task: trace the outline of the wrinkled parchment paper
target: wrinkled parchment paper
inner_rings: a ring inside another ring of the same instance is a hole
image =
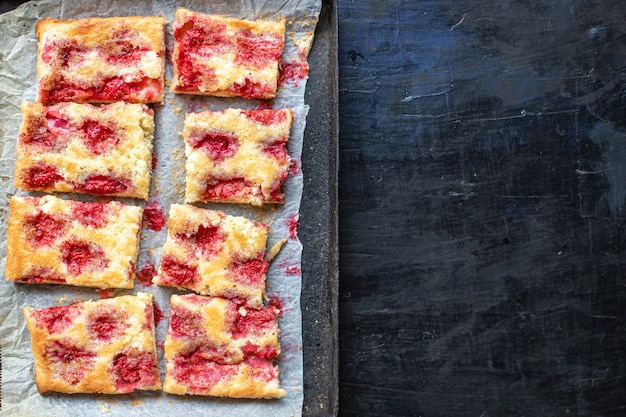
[[[277,362],[281,370],[280,380],[289,395],[281,400],[239,400],[169,395],[162,392],[137,392],[127,395],[74,395],[54,394],[44,397],[38,393],[34,380],[34,370],[29,335],[21,310],[25,306],[40,308],[102,297],[95,289],[55,285],[21,285],[0,278],[0,343],[2,366],[1,382],[2,404],[0,415],[31,416],[133,415],[172,416],[219,415],[226,416],[301,416],[303,399],[302,334],[300,301],[301,281],[300,265],[302,246],[291,228],[297,222],[303,183],[300,161],[308,106],[304,102],[306,78],[289,80],[279,89],[279,96],[270,103],[273,108],[292,108],[294,121],[288,147],[294,167],[284,186],[286,205],[261,209],[243,205],[209,204],[204,206],[266,222],[271,229],[267,250],[284,237],[289,239],[271,265],[267,276],[267,295],[278,299],[284,309],[280,320],[282,353]],[[9,200],[12,194],[24,195],[28,193],[13,188],[16,138],[21,120],[20,105],[23,100],[36,101],[36,59],[37,43],[34,29],[36,21],[43,17],[70,19],[95,16],[158,15],[167,18],[166,35],[168,58],[173,46],[171,26],[176,8],[183,7],[195,11],[253,20],[287,18],[287,30],[283,63],[304,61],[309,52],[321,6],[321,0],[239,0],[185,1],[50,0],[29,2],[0,17],[0,265],[3,273],[6,260],[6,232]],[[154,154],[158,160],[153,174],[150,202],[156,202],[166,216],[170,204],[184,201],[184,147],[180,133],[185,113],[207,109],[218,110],[229,107],[246,108],[268,107],[268,103],[255,100],[178,96],[171,93],[167,87],[171,78],[171,64],[168,59],[166,71],[166,99],[163,105],[155,106],[155,128]],[[162,375],[164,370],[162,346],[169,321],[169,297],[178,290],[154,286],[142,286],[137,280],[133,291],[115,290],[114,296],[142,291],[151,293],[165,317],[157,325],[157,344]],[[157,232],[143,227],[137,269],[149,263],[158,268],[167,228]],[[61,196],[79,200],[96,199],[89,196],[75,194]],[[144,201],[121,199],[125,203],[145,206]]]

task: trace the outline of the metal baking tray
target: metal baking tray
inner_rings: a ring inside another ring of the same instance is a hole
[[[304,175],[304,190],[301,205],[298,234],[303,247],[302,262],[302,288],[301,301],[303,328],[304,399],[303,416],[330,416],[338,414],[338,209],[338,74],[337,51],[337,10],[336,0],[322,0],[322,7],[309,60],[310,71],[304,100],[310,107],[307,119],[302,157],[302,167]],[[12,10],[25,0],[0,1],[0,13]]]
[[[337,49],[337,0],[323,0],[321,13],[309,59],[310,69],[305,101],[310,106],[305,133],[302,160],[304,185],[298,234],[303,246],[302,265],[303,283],[301,301],[303,320],[304,401],[303,416],[330,416],[338,414],[338,194],[338,72]]]

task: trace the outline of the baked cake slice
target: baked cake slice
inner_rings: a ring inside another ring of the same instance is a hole
[[[241,96],[247,98],[267,99],[276,97],[280,61],[284,48],[285,20],[275,21],[262,20],[252,21],[193,12],[182,8],[177,10],[173,27],[174,43],[173,58],[173,77],[171,88],[174,93],[207,95],[227,97]]]
[[[48,195],[41,197],[30,197],[12,196],[9,205],[5,278],[14,282],[40,284],[65,284],[101,288],[133,288],[136,262],[139,249],[139,237],[143,211],[142,207],[126,205],[116,201],[105,203],[71,201]]]
[[[284,195],[280,187],[289,174],[290,157],[286,148],[293,119],[292,111],[288,109],[243,110],[230,108],[223,111],[206,111],[186,114],[182,135],[185,141],[186,163],[186,185],[185,196],[186,202],[220,202],[249,204],[259,206],[269,203],[284,203]]]
[[[154,112],[145,105],[120,102],[99,105],[72,103],[59,103],[48,106],[38,103],[23,102],[21,107],[22,117],[17,144],[17,155],[15,177],[15,188],[51,192],[71,192],[148,199],[152,172],[152,159],[154,124]]]
[[[128,17],[89,18],[75,20],[41,19],[36,26],[38,45],[37,74],[38,78],[38,101],[48,104],[63,101],[104,103],[118,101],[141,103],[164,102],[165,45],[164,30],[166,19],[159,17],[128,16]]]
[[[171,299],[170,322],[164,345],[166,368],[164,383],[164,392],[182,395],[186,394],[238,398],[279,398],[286,395],[286,391],[280,387],[278,366],[274,365],[274,359],[280,354],[278,318],[281,312],[275,307],[270,305],[259,310],[249,309],[229,300],[215,297],[205,297],[192,294],[178,296],[174,294]]]
[[[25,306],[23,310],[31,338],[35,369],[35,380],[40,394],[58,392],[71,394],[82,393],[124,394],[139,390],[158,390],[162,388],[156,352],[154,315],[152,296],[146,293],[139,293],[135,296],[130,295],[92,301],[79,302],[71,305],[52,307],[36,310]]]
[[[153,279],[154,284],[188,289],[203,295],[217,296],[235,300],[252,308],[262,308],[268,262],[265,258],[266,243],[269,229],[267,225],[244,217],[228,215],[220,211],[198,208],[190,205],[174,204],[170,206],[168,224],[168,234],[162,250],[162,256],[158,274]]]

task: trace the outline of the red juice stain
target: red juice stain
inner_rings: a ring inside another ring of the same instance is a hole
[[[146,205],[144,209],[143,217],[144,223],[149,229],[154,231],[158,231],[162,230],[166,222],[164,213],[162,208],[159,204],[158,201],[154,200]]]
[[[277,296],[275,295],[269,298],[269,305],[270,305],[276,308],[276,313],[278,317],[282,316],[283,301]]]
[[[298,157],[291,159],[289,169],[289,173],[292,175],[296,175],[301,172],[301,159]]]
[[[301,268],[298,266],[290,266],[285,269],[286,274],[295,276],[296,275],[301,275],[302,273]]]
[[[155,328],[164,318],[164,314],[162,309],[155,303],[153,303],[153,310],[154,316]]]
[[[137,273],[137,278],[142,286],[148,286],[152,285],[152,279],[157,275],[157,271],[154,265],[147,261],[140,269]]]
[[[299,213],[294,213],[288,220],[289,237],[293,239],[297,239],[297,228],[299,224]]]
[[[307,62],[294,61],[292,62],[283,62],[281,66],[278,83],[279,86],[283,86],[290,83],[297,85],[299,81],[304,79],[308,77],[309,71],[309,66]]]
[[[115,295],[114,291],[105,289],[97,289],[96,291],[100,297],[102,299],[106,299],[111,298]]]

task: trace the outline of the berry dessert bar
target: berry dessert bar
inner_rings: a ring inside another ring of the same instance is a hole
[[[40,394],[47,394],[51,392],[121,394],[141,390],[158,390],[162,388],[156,352],[154,314],[152,296],[146,293],[139,293],[135,296],[130,295],[92,301],[79,302],[71,305],[50,307],[38,310],[26,307],[23,310],[30,333],[35,367],[35,379]]]
[[[15,176],[15,187],[32,191],[87,193],[91,194],[148,199],[152,172],[152,160],[154,121],[154,112],[145,105],[119,102],[97,106],[92,104],[62,103],[46,106],[39,103],[24,102],[21,107],[22,118],[17,145],[17,156]]]
[[[155,284],[188,289],[203,295],[217,296],[235,300],[252,308],[262,308],[268,262],[265,258],[266,243],[269,229],[267,225],[243,217],[227,215],[221,211],[198,208],[190,205],[172,204],[169,209],[168,234],[162,252],[162,257],[158,273],[153,280]]]
[[[129,17],[89,18],[66,21],[48,18],[41,19],[36,26],[38,45],[37,74],[38,78],[38,101],[47,104],[64,101],[104,103],[118,101],[141,103],[164,102],[165,47],[164,28],[166,20],[160,17]]]
[[[285,21],[251,21],[193,12],[186,9],[177,9],[173,27],[174,41],[173,60],[173,78],[171,88],[174,93],[207,95],[227,97],[240,96],[246,98],[268,99],[276,97],[280,60],[284,49]]]
[[[279,386],[279,369],[272,361],[280,354],[278,319],[280,312],[277,308],[271,305],[259,310],[249,309],[226,299],[189,294],[180,296],[174,294],[171,298],[170,323],[164,346],[166,365],[166,373],[164,383],[164,392],[182,395],[187,394],[239,398],[279,398],[286,395],[286,391]]]
[[[183,137],[185,142],[186,162],[186,202],[214,202],[241,203],[259,206],[269,203],[284,203],[284,196],[281,190],[282,184],[289,174],[290,159],[286,147],[293,119],[292,111],[288,109],[274,109],[252,110],[228,109],[222,111],[206,111],[187,114],[184,121]]]
[[[62,284],[101,288],[133,288],[136,262],[139,249],[139,237],[143,211],[141,207],[125,205],[116,201],[106,203],[65,200],[51,195],[40,197],[29,197],[13,196],[10,201],[10,210],[8,222],[6,264],[5,275],[8,280],[21,283]]]

